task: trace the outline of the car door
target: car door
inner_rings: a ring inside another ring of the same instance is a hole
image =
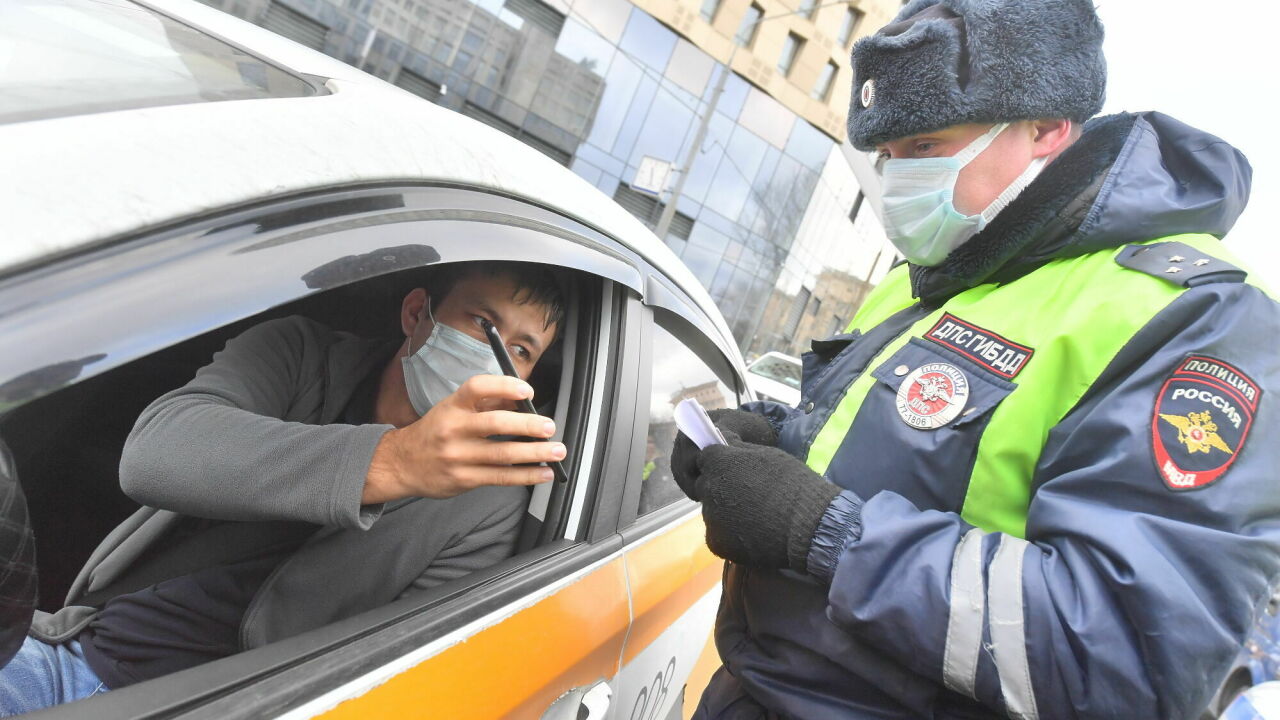
[[[323,304],[334,312],[359,309],[342,294],[423,265],[482,259],[537,261],[572,269],[578,279],[555,415],[569,453],[570,482],[535,492],[520,554],[492,568],[332,625],[205,665],[49,711],[65,717],[486,717],[579,717],[580,707],[592,717],[609,710],[631,623],[624,539],[618,532],[640,402],[623,390],[636,386],[646,314],[636,302],[654,268],[610,238],[560,215],[515,200],[465,188],[413,187],[349,188],[208,215],[198,221],[115,241],[99,249],[52,261],[0,280],[0,343],[24,351],[0,355],[0,387],[7,388],[4,423],[27,428],[22,435],[31,446],[56,437],[71,417],[78,432],[91,436],[96,412],[118,427],[111,406],[122,401],[144,404],[155,394],[132,398],[133,381],[155,383],[155,368],[172,368],[172,382],[180,384],[198,365],[189,361],[255,321]],[[77,494],[62,492],[65,472],[36,472],[42,518],[65,518]],[[39,469],[54,456],[71,454],[68,443],[23,455],[20,461]],[[65,539],[85,555],[101,535]],[[112,440],[101,449],[109,462]]]
[[[688,298],[672,298],[645,313],[641,366],[648,370],[637,375],[636,396],[646,399],[637,418],[635,443],[628,469],[627,494],[620,523],[633,618],[623,653],[618,682],[618,719],[657,720],[687,716],[719,661],[710,638],[719,599],[723,563],[706,549],[700,507],[687,498],[674,481],[669,461],[677,431],[671,414],[676,403],[692,397],[709,410],[737,406],[743,397],[744,380],[719,348],[718,338],[693,323],[700,313]]]

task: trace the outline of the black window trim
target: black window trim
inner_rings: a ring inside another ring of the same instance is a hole
[[[332,287],[408,268],[473,259],[533,259],[583,270],[638,289],[641,285],[640,260],[621,245],[581,224],[531,205],[480,191],[440,186],[400,186],[328,191],[281,199],[113,242],[0,278],[0,336],[25,350],[0,356],[0,412],[200,334]],[[293,268],[279,270],[250,287],[243,272],[254,265],[253,253],[345,230],[364,232],[381,227],[393,248],[417,244],[423,249],[387,257],[369,253],[386,248],[372,238],[343,237],[342,247],[317,250],[311,265],[292,257]],[[199,313],[157,300],[162,293],[186,302],[173,280],[181,278],[213,287],[207,297],[189,300]],[[414,233],[425,228],[444,237],[451,229],[470,233],[466,242],[413,243]],[[299,278],[339,259],[348,263],[329,266],[330,278],[311,278],[319,286],[287,285],[284,272]],[[104,303],[90,300],[96,290],[118,283],[113,316],[104,315]],[[506,244],[491,236],[487,248],[477,247],[473,231],[506,235]],[[138,297],[125,297],[129,285],[148,288]],[[68,370],[65,363],[73,359],[83,360],[81,368]],[[192,326],[183,313],[202,318],[202,325]],[[509,242],[511,232],[520,234],[521,242]]]
[[[716,344],[727,359],[735,345],[733,338],[718,331],[708,315],[677,285],[657,271],[648,259],[598,230],[531,202],[482,189],[448,184],[377,184],[300,193],[226,209],[112,238],[0,272],[0,338],[16,320],[43,327],[48,331],[33,335],[43,340],[70,315],[84,317],[87,306],[51,307],[77,294],[167,262],[205,263],[200,276],[235,281],[219,273],[219,263],[197,254],[222,252],[221,261],[248,248],[265,248],[331,232],[336,224],[370,225],[402,220],[484,222],[530,229],[568,241],[618,262],[613,280],[642,293],[645,303],[683,316]],[[163,331],[148,328],[146,344],[85,355],[74,349],[42,356],[33,342],[23,344],[32,351],[0,357],[0,413],[70,383],[61,375],[42,377],[41,371],[75,358],[96,358],[69,379],[83,380],[198,334],[183,326]],[[226,325],[268,308],[255,306],[236,312],[224,307],[209,307],[210,324]],[[357,277],[344,278],[347,282],[424,264],[410,260]],[[146,256],[147,267],[122,265],[121,259],[132,252],[135,258]],[[272,299],[272,306],[285,304],[306,294],[301,292]],[[367,217],[368,213],[393,216],[394,203],[401,203],[404,213],[400,218]],[[280,231],[287,224],[306,226],[294,231]],[[334,216],[329,205],[340,206],[343,216]]]

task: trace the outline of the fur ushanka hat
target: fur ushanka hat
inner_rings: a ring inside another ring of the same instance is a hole
[[[1060,117],[1082,122],[1101,111],[1105,92],[1106,68],[1102,50],[1103,30],[1091,0],[911,0],[888,26],[858,42],[853,49],[854,85],[848,123],[850,143],[866,152],[887,141],[965,123],[986,123]]]

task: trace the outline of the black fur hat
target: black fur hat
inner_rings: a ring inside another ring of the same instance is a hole
[[[980,123],[1063,117],[1082,122],[1101,111],[1105,93],[1106,68],[1102,50],[1103,30],[1091,0],[911,0],[888,26],[858,42],[853,49],[854,85],[848,123],[850,142],[863,151],[883,142],[964,123]]]

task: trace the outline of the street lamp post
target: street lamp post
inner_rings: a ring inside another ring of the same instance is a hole
[[[737,42],[735,34],[733,48],[714,89],[706,110],[700,119],[700,124],[679,172],[679,177],[655,229],[655,234],[665,242],[666,235],[672,221],[687,178],[708,131],[711,119],[726,85],[728,76],[733,72],[732,65],[738,49],[743,46]],[[746,27],[752,28],[770,20],[806,13],[811,13],[823,7],[834,5],[849,5],[848,0],[836,0],[809,9],[793,11],[759,18]],[[739,35],[743,28],[739,28]]]

